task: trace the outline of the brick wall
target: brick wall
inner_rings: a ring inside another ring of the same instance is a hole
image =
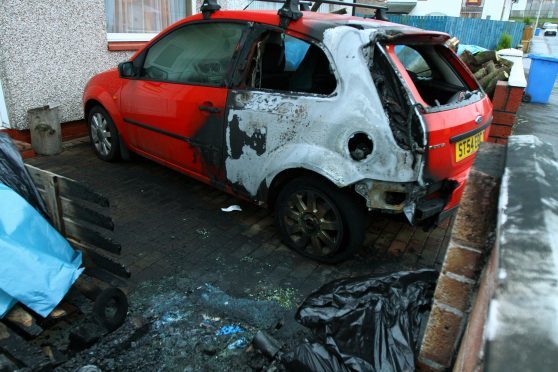
[[[423,371],[445,371],[453,365],[455,356],[460,344],[461,336],[466,328],[474,296],[477,291],[480,276],[493,249],[500,181],[504,166],[505,146],[488,143],[483,143],[471,170],[451,234],[450,241],[435,292],[432,309],[426,328],[419,355],[419,369]]]
[[[507,142],[507,138],[511,135],[516,119],[516,114],[521,104],[524,90],[524,88],[511,86],[506,81],[498,81],[493,100],[494,117],[489,136],[489,140],[492,142],[505,144]]]

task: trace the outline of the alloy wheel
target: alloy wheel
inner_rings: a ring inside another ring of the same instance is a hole
[[[98,153],[104,156],[109,156],[112,146],[112,138],[109,126],[107,120],[102,113],[97,112],[92,115],[90,124],[91,136],[94,146]]]
[[[343,226],[341,214],[336,206],[332,203],[330,199],[320,192],[316,190],[302,190],[295,193],[291,194],[284,208],[284,221],[286,229],[290,239],[296,247],[309,255],[323,257],[331,255],[335,253],[339,250],[341,241],[343,236]]]

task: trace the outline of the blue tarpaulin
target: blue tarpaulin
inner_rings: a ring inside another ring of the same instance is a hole
[[[475,45],[459,44],[458,49],[458,55],[461,55],[464,51],[468,51],[473,55],[480,52],[488,50],[488,49]]]
[[[2,318],[17,301],[22,303],[40,315],[46,317],[62,299],[72,285],[77,279],[83,270],[80,266],[82,262],[81,252],[75,251],[64,238],[46,221],[44,217],[21,196],[3,183],[0,183],[0,318]]]

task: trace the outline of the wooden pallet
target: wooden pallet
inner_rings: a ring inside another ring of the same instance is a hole
[[[58,342],[46,341],[56,339],[54,334],[65,327],[70,327],[72,323],[85,317],[95,320],[98,325],[97,336],[114,330],[116,323],[107,322],[105,307],[116,301],[116,306],[125,306],[127,312],[127,301],[123,292],[119,287],[126,291],[126,281],[130,276],[128,269],[118,262],[117,258],[121,251],[121,245],[111,239],[110,235],[114,229],[114,224],[109,214],[109,200],[96,192],[73,180],[26,164],[27,170],[46,204],[51,224],[63,235],[74,248],[82,252],[84,272],[72,287],[61,303],[47,318],[43,318],[19,303],[0,321],[0,371],[20,368],[47,369],[63,362],[70,354],[71,339]],[[88,343],[78,331],[70,333],[70,337]]]

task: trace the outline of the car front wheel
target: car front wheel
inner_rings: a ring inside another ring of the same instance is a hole
[[[90,111],[88,117],[88,124],[91,143],[94,151],[99,158],[106,161],[116,161],[119,157],[119,143],[118,132],[115,125],[107,111],[103,108],[99,106],[95,106]]]
[[[300,254],[320,262],[329,263],[336,263],[351,257],[362,245],[367,224],[367,216],[363,206],[363,201],[358,200],[356,196],[334,186],[326,181],[312,177],[302,177],[289,182],[280,192],[276,202],[275,219],[285,244]]]

